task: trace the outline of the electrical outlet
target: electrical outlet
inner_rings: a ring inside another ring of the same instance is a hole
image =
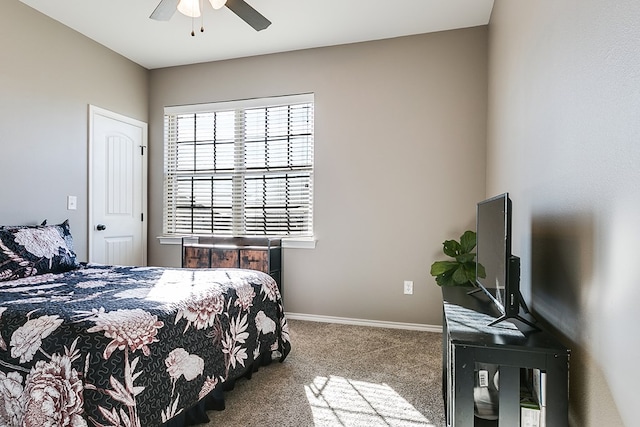
[[[404,294],[413,294],[413,281],[404,280]]]

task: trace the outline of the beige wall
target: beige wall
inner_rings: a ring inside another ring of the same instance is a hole
[[[640,264],[637,259],[637,241],[640,234],[640,129],[640,2],[633,0],[607,2],[594,0],[574,1],[545,0],[532,2],[507,0],[496,0],[489,28],[489,83],[487,193],[510,190],[514,205],[514,251],[523,257],[523,287],[537,313],[556,327],[572,348],[570,392],[572,426],[637,426],[636,409],[640,376],[637,360],[640,344],[637,327],[640,323]]]
[[[635,239],[640,233],[639,119],[640,5],[636,0],[566,2],[497,0],[489,29],[489,117],[486,123],[487,29],[479,28],[338,47],[296,52],[149,72],[14,0],[0,5],[0,180],[0,224],[71,220],[80,259],[87,258],[87,104],[92,104],[150,123],[150,263],[164,265],[179,265],[179,247],[158,244],[162,206],[162,107],[170,105],[306,92],[316,93],[316,156],[315,221],[318,246],[313,250],[285,250],[285,307],[291,312],[439,325],[441,294],[427,271],[432,260],[440,256],[440,242],[473,227],[475,202],[486,195],[510,190],[514,204],[514,251],[523,258],[523,291],[536,312],[556,326],[572,348],[571,393],[573,426],[632,425],[640,373],[635,361],[640,345],[637,336],[640,264],[635,260]],[[415,280],[415,295],[402,296],[402,280]],[[66,195],[78,195],[78,211],[66,211]],[[487,127],[487,177],[485,194],[485,122]]]
[[[162,115],[164,106],[311,92],[315,93],[315,155],[314,228],[318,241],[316,249],[286,249],[284,255],[284,286],[285,310],[296,313],[435,325],[441,325],[441,293],[428,271],[432,261],[441,255],[441,243],[447,238],[457,238],[465,229],[474,228],[475,204],[484,194],[487,57],[487,27],[469,29],[372,42],[150,71],[150,198],[149,259],[151,264],[180,265],[180,247],[159,244],[154,237],[162,233]],[[403,280],[414,280],[414,295],[403,295]]]
[[[484,193],[487,27],[389,40],[160,70],[150,72],[15,0],[0,6],[0,48],[3,53],[3,65],[0,69],[0,176],[6,185],[0,186],[0,224],[71,221],[77,251],[81,261],[87,258],[87,108],[91,104],[150,123],[149,196],[149,262],[158,265],[179,265],[180,255],[177,246],[161,246],[155,238],[161,233],[162,191],[162,107],[169,105],[309,92],[316,94],[316,145],[315,228],[318,244],[316,249],[286,249],[284,278],[287,310],[297,313],[440,325],[441,296],[428,271],[430,263],[440,256],[441,242],[473,227],[474,204]],[[402,295],[403,280],[415,281],[414,296]],[[66,210],[66,196],[78,196],[78,210]]]
[[[88,105],[92,104],[144,121],[148,121],[148,72],[141,67],[15,0],[8,0],[0,4],[0,51],[2,55],[0,69],[0,199],[0,224],[38,223],[47,218],[50,224],[70,220],[76,250],[80,259],[85,261],[87,257],[87,149]],[[78,209],[73,211],[66,210],[66,198],[70,194],[78,197]]]

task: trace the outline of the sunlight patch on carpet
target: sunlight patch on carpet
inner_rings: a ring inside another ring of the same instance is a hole
[[[305,385],[305,390],[313,415],[315,427],[370,427],[381,426],[404,427],[436,427],[408,402],[387,384],[378,384],[352,380],[337,376],[323,377],[317,376],[310,385]]]

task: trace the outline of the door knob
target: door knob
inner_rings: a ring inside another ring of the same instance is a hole
[[[96,227],[96,228],[98,231],[102,231],[106,229],[106,226],[103,224],[98,224]]]

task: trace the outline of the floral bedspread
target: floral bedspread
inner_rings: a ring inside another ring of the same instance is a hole
[[[0,283],[0,426],[158,426],[184,411],[213,390],[242,375],[253,361],[266,352],[279,352],[282,361],[290,349],[288,327],[276,282],[266,274],[249,270],[168,269],[164,268],[85,265],[77,269],[61,274],[45,274]]]

